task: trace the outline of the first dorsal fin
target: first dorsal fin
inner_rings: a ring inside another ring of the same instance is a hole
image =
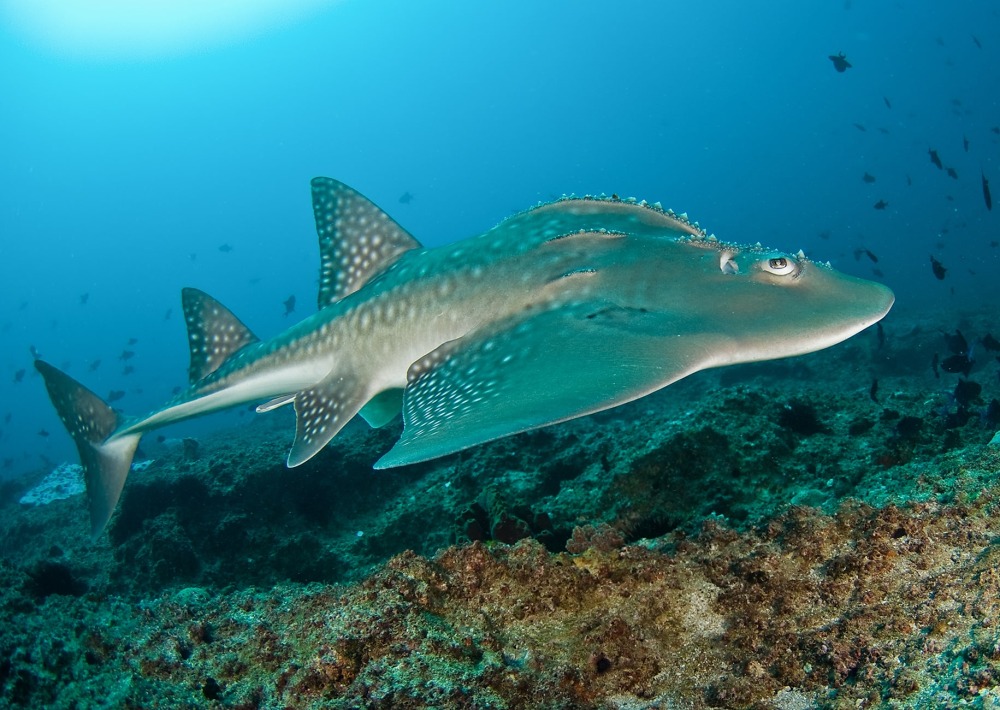
[[[369,280],[392,264],[402,253],[420,247],[420,243],[375,204],[350,187],[331,178],[317,177],[311,181],[313,207],[320,249],[321,262],[320,285],[318,304],[321,309],[338,301],[362,287]]]
[[[224,361],[234,353],[246,346],[259,340],[233,313],[215,299],[200,290],[192,288],[183,288],[182,293],[182,301],[185,320],[187,325],[190,354],[189,376],[192,383],[200,380],[216,371]]]

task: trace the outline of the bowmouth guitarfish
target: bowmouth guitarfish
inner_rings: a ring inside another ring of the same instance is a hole
[[[312,181],[312,200],[321,253],[319,310],[271,339],[261,340],[223,305],[198,289],[184,288],[182,299],[190,349],[190,385],[159,409],[139,418],[125,418],[81,384],[42,360],[35,361],[57,412],[77,446],[84,467],[92,535],[98,537],[114,511],[141,436],[154,428],[242,404],[259,401],[258,412],[293,405],[297,428],[286,464],[293,468],[311,459],[358,413],[372,426],[384,426],[402,412],[404,427],[399,441],[373,465],[379,469],[430,460],[502,437],[597,412],[640,398],[701,369],[803,354],[832,346],[880,320],[893,304],[893,292],[880,284],[846,275],[802,255],[720,241],[683,215],[640,200],[569,196],[514,215],[479,236],[435,248],[425,248],[374,203],[340,181],[318,177]]]

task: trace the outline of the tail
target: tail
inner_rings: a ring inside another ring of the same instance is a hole
[[[76,444],[84,470],[91,524],[91,538],[96,541],[108,522],[116,506],[129,471],[141,434],[137,433],[111,437],[122,423],[118,414],[97,395],[61,371],[41,360],[35,360],[35,366],[43,378],[51,400],[61,420]]]

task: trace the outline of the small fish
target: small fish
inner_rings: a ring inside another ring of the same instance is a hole
[[[907,183],[907,187],[912,186],[912,179],[908,174],[906,177]]]
[[[876,178],[872,175],[865,171],[862,178],[863,182],[870,184],[876,182]]]
[[[33,359],[41,359],[41,355],[39,351],[34,345],[29,345],[29,351]]]
[[[89,299],[89,291],[88,293],[84,293],[80,295],[79,300],[80,305],[86,305]]]
[[[226,242],[218,247],[218,251],[225,253],[229,253],[233,251],[233,247]]]
[[[191,262],[193,262],[197,260],[197,253],[190,253],[189,256]]]
[[[123,376],[127,376],[133,373],[134,373],[135,369],[134,366],[130,365],[126,365],[122,370],[122,374]]]
[[[962,333],[957,328],[953,335],[946,332],[942,332],[946,345],[950,353],[966,355],[969,351],[968,342]]]
[[[1000,126],[996,126],[998,127],[993,127],[989,130],[994,133],[1000,135]]]
[[[984,172],[981,171],[982,187],[984,200],[988,211],[992,211],[992,200],[988,180],[985,176]]]
[[[26,373],[26,369],[23,368],[16,371],[13,380],[16,384],[22,382],[24,377]]]
[[[873,205],[874,209],[879,210],[884,210],[888,207],[889,203],[881,198],[880,200]]]
[[[879,127],[878,130],[881,134],[886,135],[890,135],[890,130],[887,128],[883,127]]]
[[[989,333],[980,339],[980,343],[988,350],[993,351],[1000,351],[1000,342]]]
[[[866,248],[859,248],[854,250],[854,256],[856,261],[859,261],[862,256],[867,256],[873,263],[877,263],[879,260],[877,256],[872,252]]]
[[[288,297],[283,303],[285,309],[284,316],[288,316],[295,311],[296,299],[294,294]]]
[[[874,377],[869,391],[869,397],[873,402],[877,403],[879,402],[877,394],[878,394],[878,379]]]
[[[172,315],[172,309],[167,309],[167,310],[164,315],[163,320],[165,321],[170,320],[170,319]]]
[[[886,339],[884,329],[880,321],[876,324],[877,328],[877,337],[878,349],[882,349],[884,347]]]
[[[106,401],[109,402],[114,402],[122,399],[126,395],[125,391],[121,390],[113,390],[109,392]]]
[[[130,337],[127,342],[127,346],[132,346],[138,343],[139,342],[138,338],[132,337]]]
[[[40,437],[46,438],[50,436],[49,432],[48,431],[44,429],[40,429],[37,433]]]
[[[957,374],[962,374],[967,377],[973,365],[974,361],[964,354],[957,354],[949,357],[940,362],[940,368],[946,372]]]
[[[403,204],[409,204],[413,199],[414,196],[409,192],[407,191],[400,196],[398,201]]]
[[[828,55],[835,69],[839,73],[844,73],[847,69],[852,68],[852,65],[847,61],[846,56],[843,52],[840,52],[836,55]]]
[[[135,353],[132,351],[125,349],[118,358],[122,361],[127,361],[134,357]]]
[[[883,100],[885,104],[885,106],[889,109],[893,108],[890,101],[887,97],[883,96]]]
[[[946,172],[948,176],[954,179],[958,179],[958,177],[957,173],[955,169],[951,167],[947,167]]]
[[[959,407],[966,407],[978,399],[982,391],[982,386],[978,383],[965,379],[963,379],[958,382],[953,393],[954,398]]]
[[[935,353],[932,359],[931,366],[934,373],[936,379],[940,379],[939,365],[940,359],[938,353]]]
[[[942,162],[936,150],[932,149],[929,149],[928,152],[931,162],[939,169],[944,169]]]
[[[974,35],[970,35],[973,42],[976,46],[977,48],[982,49],[982,45],[979,39]]]
[[[855,121],[852,125],[857,129],[862,132],[867,132],[867,128],[863,124],[856,122]]]
[[[967,152],[969,151],[969,141],[967,137],[968,136],[963,135],[963,143],[964,151]]]
[[[101,359],[96,359],[91,362],[88,368],[88,371],[93,372],[99,368],[101,364]]]
[[[947,270],[945,266],[932,255],[931,254],[930,259],[933,273],[935,277],[939,280],[944,280]]]

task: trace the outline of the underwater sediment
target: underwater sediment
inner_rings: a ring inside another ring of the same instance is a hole
[[[658,395],[598,416],[512,437],[439,462],[375,472],[370,465],[399,432],[353,426],[310,463],[290,471],[283,466],[291,423],[279,413],[195,444],[142,442],[148,468],[131,476],[106,537],[91,546],[80,495],[27,506],[18,500],[43,477],[6,483],[1,493],[0,699],[8,706],[285,708],[418,707],[704,708],[996,707],[1000,702],[998,471],[997,364],[984,353],[968,375],[931,370],[933,353],[947,354],[942,333],[961,329],[970,340],[988,333],[990,313],[890,320],[884,344],[871,331],[814,356],[697,374]]]

